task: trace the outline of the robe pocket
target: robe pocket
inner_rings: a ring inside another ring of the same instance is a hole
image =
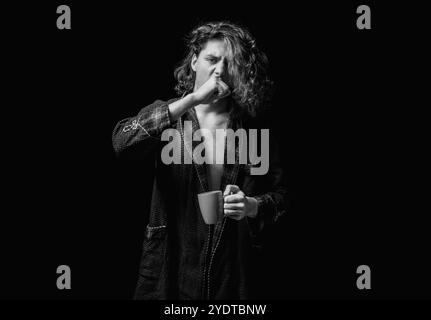
[[[167,230],[166,226],[159,226],[155,227],[147,226],[145,236],[139,270],[138,291],[143,298],[151,299],[158,295],[159,288],[161,285],[162,278],[163,273],[166,268],[166,258],[167,236]]]
[[[143,246],[141,268],[147,269],[149,271],[154,274],[161,266],[164,260],[166,249],[166,237],[167,235],[166,226],[161,226],[155,227],[147,226],[146,229],[145,240],[144,238]]]

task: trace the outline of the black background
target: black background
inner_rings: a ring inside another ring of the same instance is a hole
[[[424,193],[412,179],[420,171],[408,162],[413,155],[412,126],[406,107],[418,104],[405,92],[413,78],[409,76],[424,40],[419,34],[424,20],[410,18],[420,10],[413,5],[408,8],[368,1],[363,2],[331,1],[290,3],[214,1],[180,3],[104,2],[55,1],[51,3],[25,5],[1,11],[10,19],[6,31],[8,59],[5,64],[12,69],[5,94],[12,96],[4,123],[5,182],[0,293],[1,298],[70,299],[129,299],[133,296],[153,173],[145,171],[145,164],[126,165],[115,160],[111,143],[111,133],[116,123],[157,99],[166,100],[174,96],[173,70],[184,54],[183,36],[202,20],[229,20],[247,26],[270,61],[270,73],[277,87],[269,116],[272,133],[280,142],[289,183],[290,211],[271,238],[265,261],[274,287],[266,296],[273,299],[306,298],[429,298],[431,285],[427,227],[424,217],[427,211],[416,204]],[[69,4],[72,11],[72,30],[56,30],[56,7],[61,4]],[[372,30],[357,30],[356,25],[356,7],[361,4],[370,5],[372,14]],[[363,264],[371,267],[372,290],[359,291],[356,286],[356,268]],[[72,269],[72,290],[58,290],[56,268],[64,263]]]

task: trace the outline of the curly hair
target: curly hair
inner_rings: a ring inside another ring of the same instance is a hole
[[[245,114],[254,117],[268,106],[272,92],[272,83],[267,74],[268,59],[264,53],[257,48],[256,41],[246,28],[230,22],[223,21],[221,22],[210,22],[202,24],[193,29],[185,38],[188,51],[186,56],[175,70],[174,75],[177,81],[175,89],[178,94],[182,95],[193,91],[195,79],[195,73],[191,67],[191,62],[194,55],[198,56],[201,51],[205,47],[207,42],[214,39],[224,41],[230,53],[230,60],[228,66],[228,72],[232,82],[230,85],[232,92],[231,97],[238,107],[231,109],[231,116],[236,117],[240,117]]]

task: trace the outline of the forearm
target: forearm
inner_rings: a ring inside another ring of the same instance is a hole
[[[168,105],[171,122],[175,122],[189,109],[197,105],[195,97],[193,93],[191,93],[180,99]]]
[[[249,216],[251,219],[248,220],[252,235],[256,235],[260,233],[265,225],[271,225],[277,222],[281,216],[285,214],[287,210],[286,195],[286,191],[283,187],[278,190],[273,192],[270,192],[253,197],[256,202],[256,210],[254,216]]]
[[[164,129],[171,127],[170,115],[169,114],[168,103],[159,100],[142,109],[137,116],[124,119],[117,123],[114,129],[112,139],[114,149],[116,154],[120,154],[124,150],[137,144],[141,144],[146,150],[151,151],[156,144],[160,141],[160,136]]]

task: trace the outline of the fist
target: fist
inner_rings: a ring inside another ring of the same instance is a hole
[[[228,96],[231,92],[227,84],[223,82],[219,76],[213,73],[207,81],[193,93],[195,100],[197,104],[206,104],[213,103]]]
[[[252,197],[248,197],[240,190],[238,186],[234,185],[227,185],[225,189],[223,194],[224,200],[224,215],[228,217],[236,220],[240,220],[245,217],[249,217],[254,218],[257,214],[257,200]]]

